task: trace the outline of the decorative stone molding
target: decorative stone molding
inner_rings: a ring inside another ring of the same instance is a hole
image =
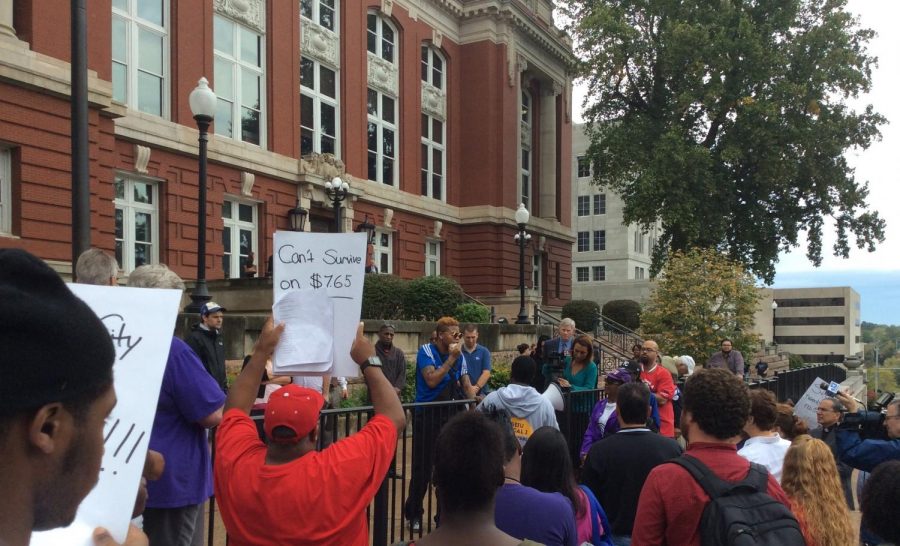
[[[446,119],[446,96],[444,92],[436,87],[422,80],[421,85],[421,104],[423,112],[440,119]]]
[[[520,121],[520,125],[521,145],[530,149],[531,145],[531,128],[528,124],[523,121]]]
[[[514,36],[510,36],[506,44],[508,80],[508,85],[511,87],[515,87],[519,80],[517,66],[516,42]]]
[[[542,235],[538,237],[538,245],[537,247],[538,251],[543,252],[545,251],[546,241],[546,236]]]
[[[554,97],[563,93],[563,85],[555,81],[545,82],[547,81],[541,81],[541,95],[545,97]]]
[[[151,154],[151,147],[135,144],[134,147],[134,171],[141,174],[147,174],[148,172],[147,168]]]
[[[432,29],[432,41],[433,45],[437,48],[442,48],[442,41],[444,36],[442,32],[437,29]]]
[[[386,16],[390,17],[392,16],[392,12],[394,5],[394,0],[381,0],[381,10]]]
[[[254,185],[255,181],[255,174],[247,172],[241,172],[240,179],[241,177],[241,194],[246,197],[252,197],[252,189]]]
[[[345,176],[345,165],[343,161],[331,154],[323,154],[314,153],[300,159],[299,174],[310,174],[319,176],[327,181],[331,181],[334,177],[341,177]]]
[[[396,97],[398,94],[398,71],[395,65],[367,51],[368,64],[367,71],[368,73],[367,77],[369,85],[389,94]]]
[[[393,218],[394,212],[393,208],[387,208],[387,206],[384,210],[384,216],[383,225],[387,228],[392,229],[391,223]]]
[[[410,19],[414,21],[418,21],[419,6],[416,0],[410,0],[407,4],[407,12]]]
[[[214,0],[214,8],[216,12],[236,20],[264,34],[265,32],[265,0]]]
[[[301,17],[301,30],[300,51],[302,56],[311,58],[335,68],[339,68],[339,53],[340,45],[338,36],[331,31],[319,25]]]
[[[438,239],[440,239],[440,236],[443,225],[443,222],[439,220],[435,220],[434,223],[434,227],[433,236]]]

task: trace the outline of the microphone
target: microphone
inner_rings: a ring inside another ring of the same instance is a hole
[[[827,382],[822,381],[819,386],[822,390],[826,391],[827,395],[833,397],[837,395],[839,391],[838,390],[839,384],[832,382],[834,386],[832,389],[831,385]],[[865,403],[847,393],[842,393],[854,400],[864,408],[867,407]]]

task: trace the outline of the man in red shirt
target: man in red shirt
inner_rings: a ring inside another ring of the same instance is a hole
[[[660,420],[660,434],[673,439],[675,435],[674,410],[672,400],[675,394],[675,385],[671,373],[666,369],[658,364],[659,349],[657,343],[652,340],[645,340],[642,345],[640,358],[642,366],[641,380],[649,387],[658,404]]]
[[[687,454],[698,459],[707,466],[722,480],[736,482],[743,480],[749,474],[750,462],[736,453],[736,445],[749,414],[750,405],[748,390],[741,379],[724,369],[703,369],[694,373],[686,383],[683,395],[684,406],[682,416],[681,428],[688,441]],[[699,546],[701,516],[710,498],[686,469],[676,464],[664,463],[651,471],[641,491],[632,538],[632,546]],[[775,479],[769,474],[767,494],[790,508],[790,503]]]
[[[365,509],[374,497],[392,462],[399,430],[405,427],[405,415],[396,392],[384,375],[372,344],[363,336],[361,323],[351,350],[351,357],[358,364],[367,384],[375,414],[361,430],[319,452],[315,449],[319,431],[319,416],[324,400],[318,392],[296,385],[288,385],[272,393],[266,408],[264,428],[269,441],[268,447],[259,438],[255,425],[248,415],[255,399],[263,369],[277,344],[284,326],[273,327],[271,317],[265,325],[248,364],[229,391],[223,419],[216,435],[217,449],[214,467],[215,491],[231,546],[322,545],[367,546],[369,542]],[[326,482],[337,487],[322,487]]]

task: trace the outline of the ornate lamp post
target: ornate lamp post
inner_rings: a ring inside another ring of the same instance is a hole
[[[206,254],[207,157],[208,130],[215,113],[217,98],[214,92],[209,88],[207,79],[203,76],[189,96],[190,107],[199,130],[199,159],[198,182],[199,189],[198,198],[197,273],[196,283],[190,296],[191,301],[185,308],[185,312],[198,313],[203,304],[210,300],[205,278]]]
[[[519,278],[520,300],[520,308],[516,322],[516,324],[530,324],[525,304],[525,247],[527,243],[531,239],[531,235],[527,233],[525,229],[531,214],[521,202],[515,213],[515,220],[519,230],[515,235],[515,239],[519,246]]]
[[[335,233],[341,233],[341,204],[349,194],[349,184],[338,177],[334,177],[331,182],[325,182],[325,191],[327,196],[332,202],[334,213]]]
[[[354,230],[356,232],[363,232],[367,233],[367,244],[374,244],[375,238],[375,234],[376,226],[370,222],[367,214],[362,223],[358,224]]]

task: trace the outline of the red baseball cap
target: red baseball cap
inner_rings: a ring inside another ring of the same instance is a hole
[[[324,405],[324,399],[321,394],[314,390],[293,384],[289,384],[272,393],[265,408],[264,429],[269,440],[278,443],[294,443],[306,436],[316,427],[321,409]],[[280,426],[287,427],[295,433],[295,437],[275,439],[271,431]]]

